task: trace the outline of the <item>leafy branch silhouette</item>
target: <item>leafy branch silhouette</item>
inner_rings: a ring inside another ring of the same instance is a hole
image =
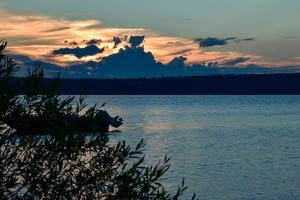
[[[109,135],[104,129],[99,128],[99,124],[104,123],[103,119],[106,113],[96,105],[89,107],[81,96],[76,103],[74,97],[61,98],[58,94],[59,88],[59,78],[46,82],[43,71],[39,65],[28,70],[28,76],[24,79],[15,78],[18,68],[16,63],[3,53],[7,44],[1,40],[0,45],[0,184],[0,199],[113,199],[149,199],[174,200],[179,199],[187,188],[183,180],[181,185],[173,195],[167,191],[160,181],[170,167],[170,158],[166,156],[162,161],[157,164],[149,166],[145,164],[144,141],[142,140],[133,148],[124,141],[120,141],[116,144],[110,144]]]

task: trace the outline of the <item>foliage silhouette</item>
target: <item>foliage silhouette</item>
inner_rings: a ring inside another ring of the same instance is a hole
[[[1,75],[1,93],[0,102],[2,105],[0,120],[16,130],[20,134],[34,135],[47,134],[71,134],[82,133],[103,132],[107,132],[110,124],[118,128],[122,123],[122,119],[117,117],[113,118],[105,111],[99,109],[99,106],[95,105],[89,108],[88,109],[83,97],[80,98],[75,109],[73,105],[75,98],[72,96],[61,99],[58,94],[59,88],[59,78],[46,82],[44,78],[44,74],[42,69],[39,64],[33,68],[28,68],[28,75],[25,81],[10,79],[13,74],[16,70],[16,64],[10,59],[2,55],[3,59],[1,67],[2,74]],[[20,91],[25,94],[22,96],[17,95]],[[7,43],[2,43],[2,49],[4,47]]]
[[[151,166],[144,165],[144,143],[142,139],[134,149],[123,141],[113,144],[109,141],[109,135],[104,132],[97,134],[95,129],[90,128],[91,134],[86,135],[79,126],[69,120],[73,116],[81,116],[89,122],[86,126],[93,126],[99,122],[97,116],[100,110],[96,105],[89,108],[81,97],[74,107],[74,97],[60,98],[57,94],[57,80],[46,86],[43,81],[43,70],[38,66],[29,71],[26,81],[21,83],[11,79],[18,66],[9,58],[2,54],[7,44],[1,41],[0,48],[0,85],[1,89],[0,102],[0,184],[0,199],[134,199],[158,199],[165,200],[178,199],[187,188],[183,181],[175,194],[171,195],[160,182],[163,176],[170,166],[170,158],[166,157],[158,164]],[[8,117],[12,120],[20,121],[16,131],[6,122]],[[26,93],[22,96],[16,95],[18,86]],[[30,134],[30,130],[43,132],[43,134]],[[41,127],[36,128],[28,127],[37,125]]]

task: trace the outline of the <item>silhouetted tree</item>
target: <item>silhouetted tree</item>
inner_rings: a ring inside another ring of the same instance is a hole
[[[82,97],[74,107],[74,97],[60,98],[57,94],[57,81],[46,84],[43,78],[43,71],[39,66],[30,70],[25,81],[13,77],[18,65],[2,53],[7,44],[1,41],[0,48],[0,87],[1,91],[0,102],[0,199],[119,199],[178,199],[186,189],[183,182],[175,194],[171,195],[160,182],[161,178],[170,167],[170,159],[166,156],[158,165],[148,166],[144,164],[144,143],[142,139],[134,148],[121,141],[116,144],[109,143],[109,135],[104,132],[99,133],[91,127],[99,122],[97,115],[100,111],[97,106],[87,107]],[[82,129],[75,123],[70,123],[73,116],[80,116],[86,120],[86,128],[90,127],[91,134],[87,135],[82,133]],[[7,117],[18,122],[14,124],[18,129],[14,129],[5,122]],[[43,134],[29,134],[30,130],[43,132]],[[25,94],[21,96],[16,94],[21,91]]]

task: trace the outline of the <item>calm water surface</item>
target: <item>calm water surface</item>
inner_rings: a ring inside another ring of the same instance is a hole
[[[111,136],[113,140],[126,139],[129,143],[134,144],[138,142],[140,138],[145,138],[146,145],[147,160],[151,162],[161,159],[166,154],[172,157],[172,166],[165,181],[169,189],[175,189],[183,176],[189,188],[185,198],[189,197],[191,193],[196,192],[201,199],[300,199],[300,96],[87,96],[88,103],[93,103],[109,101],[105,108],[113,115],[118,115],[124,118],[125,122],[124,126],[120,128],[121,133],[115,133]]]

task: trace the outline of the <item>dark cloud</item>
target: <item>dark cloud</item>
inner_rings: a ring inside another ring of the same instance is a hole
[[[80,42],[74,41],[76,40],[70,41],[66,40],[65,39],[64,44],[72,46],[78,46],[79,44],[92,45],[97,45],[101,44],[102,40],[100,39],[91,39],[89,40],[84,40]]]
[[[73,41],[69,43],[69,45],[74,46],[78,46],[78,43],[75,41]]]
[[[235,37],[221,38],[217,38],[210,37],[206,38],[196,38],[195,40],[199,45],[201,47],[207,48],[217,46],[223,46],[228,44],[230,42],[228,41],[233,41],[237,43],[244,41],[252,41],[255,39],[251,38],[246,38],[240,39]]]
[[[245,41],[252,41],[256,39],[253,38],[245,38],[241,40]]]
[[[84,42],[86,43],[84,44],[89,45],[94,45],[101,44],[102,40],[100,39],[92,39]]]
[[[72,41],[70,42],[67,40],[65,40],[64,43],[65,44],[72,46],[78,46],[78,43],[76,41]]]
[[[112,48],[117,48],[117,47],[122,41],[123,40],[119,37],[113,37],[112,43],[113,42],[114,43],[114,47]]]
[[[114,74],[114,77],[127,77],[150,76],[155,76],[155,74],[159,74],[163,72],[162,64],[156,61],[152,53],[150,52],[145,52],[143,47],[127,47],[124,49],[120,49],[118,53],[110,55],[106,57],[103,57],[99,64],[101,69],[102,75],[108,76],[108,77]]]
[[[252,41],[255,39],[253,38],[245,38],[241,39],[236,39],[235,42],[237,43],[245,41]]]
[[[68,48],[61,48],[53,51],[52,54],[55,55],[73,55],[80,59],[83,57],[95,55],[104,51],[104,48],[99,48],[95,45],[88,45],[88,46],[81,48],[82,47]]]
[[[238,39],[235,37],[231,37],[222,39],[209,37],[207,38],[198,38],[194,40],[197,42],[198,42],[199,46],[202,47],[206,48],[216,46],[220,46],[227,45],[228,43],[228,41]]]
[[[244,57],[240,57],[236,58],[232,60],[226,62],[221,65],[228,66],[234,66],[238,64],[243,63],[251,59],[252,58]]]
[[[176,57],[168,63],[168,66],[178,66],[176,67],[181,66],[185,66],[185,61],[188,59],[186,57],[180,56],[181,57]]]
[[[182,50],[178,50],[178,51],[167,54],[168,56],[172,56],[183,55],[184,54],[185,55],[191,51],[193,49],[184,49]]]
[[[135,48],[142,44],[144,42],[145,36],[131,36],[129,39],[129,43],[131,46],[131,47]]]

